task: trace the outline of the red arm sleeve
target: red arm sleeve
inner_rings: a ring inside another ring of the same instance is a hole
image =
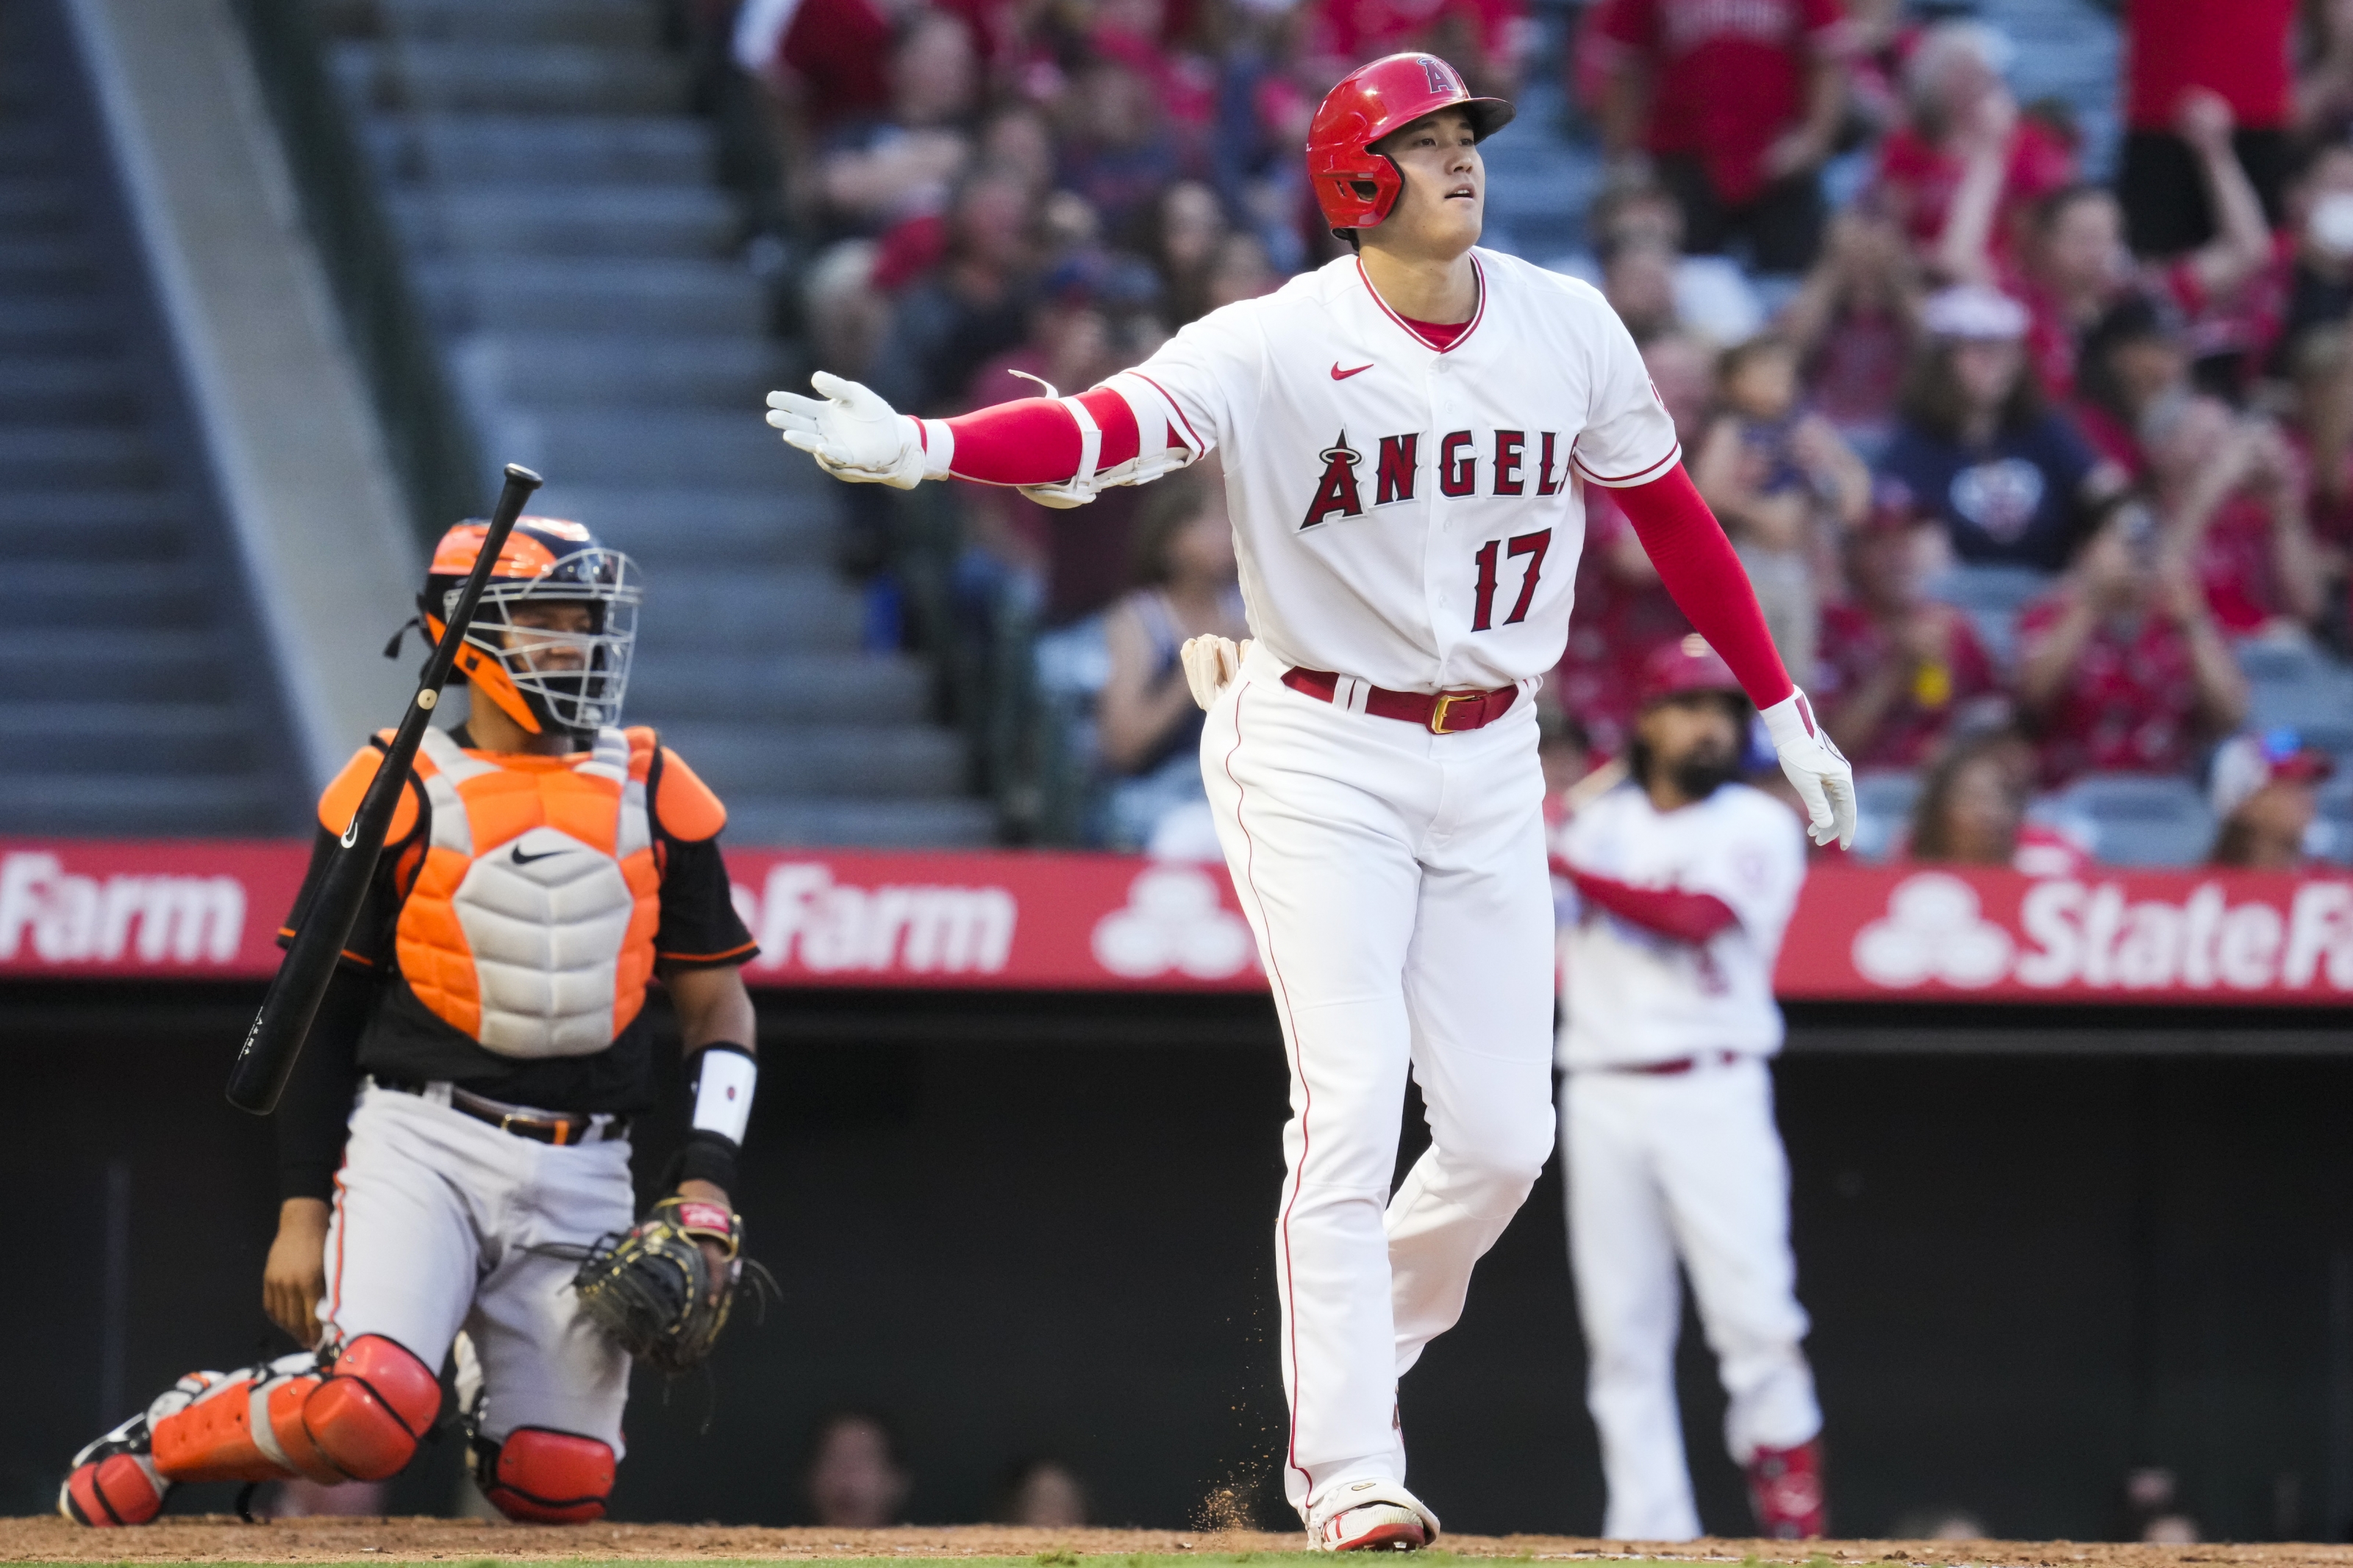
[[[1582,898],[1631,922],[1677,941],[1699,945],[1737,922],[1734,911],[1717,896],[1673,889],[1638,889],[1621,881],[1571,868],[1567,875]]]
[[[1788,698],[1795,687],[1779,657],[1740,560],[1683,468],[1678,465],[1662,477],[1642,485],[1614,489],[1613,497],[1629,520],[1675,604],[1733,671],[1748,697],[1761,710]]]
[[[1059,483],[1073,479],[1083,449],[1078,422],[1058,400],[1039,397],[998,405],[945,421],[955,437],[952,470],[955,477],[998,485],[1019,486]],[[1113,468],[1134,458],[1141,447],[1137,424],[1124,398],[1108,388],[1097,388],[1079,396],[1103,434],[1097,471]]]

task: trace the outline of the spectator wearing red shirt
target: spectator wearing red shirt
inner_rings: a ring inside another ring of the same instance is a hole
[[[2196,395],[2164,402],[2144,421],[2144,442],[2169,552],[2189,563],[2212,616],[2226,636],[2245,637],[2309,628],[2323,608],[2324,578],[2319,554],[2307,518],[2302,469],[2279,429],[2267,420],[2241,418],[2216,398]]]
[[[1993,252],[1989,202],[1957,203],[1957,219],[1947,227],[1946,254],[1954,271],[2001,287],[2029,308],[2027,350],[2046,395],[2060,402],[2073,396],[2078,346],[2108,308],[2133,289],[2170,300],[2190,323],[2188,335],[2193,358],[2241,355],[2249,345],[2236,328],[2234,305],[2271,260],[2274,243],[2255,193],[2231,152],[2231,109],[2217,94],[2195,88],[2185,93],[2178,121],[2183,138],[2193,149],[2210,204],[2224,216],[2220,233],[2194,251],[2165,262],[2137,265],[2125,243],[2123,209],[2107,187],[2085,184],[2068,185],[2042,198],[2028,215],[2017,265],[2005,267]]]
[[[1894,412],[1905,371],[1919,338],[1923,292],[1918,270],[1899,230],[1885,216],[1852,208],[1832,218],[1823,256],[1781,315],[1778,330],[1803,353],[1809,402],[1858,450],[1873,457],[1894,432]]]
[[[1655,163],[1656,174],[1683,207],[1685,249],[1710,254],[1745,238],[1753,268],[1767,273],[1800,273],[1814,261],[1825,216],[1818,174],[1839,129],[1844,105],[1843,13],[1837,0],[1601,0],[1588,19],[1585,44],[1600,77],[1599,114],[1607,152],[1622,165],[1642,149]]]
[[[1827,730],[1858,768],[1912,769],[1923,764],[1961,717],[1988,718],[2004,707],[1999,673],[1968,616],[1952,606],[1929,600],[1921,589],[1930,562],[1941,556],[1941,530],[1901,507],[1880,506],[1850,538],[1845,556],[1852,597],[1825,607],[1812,692]]]
[[[2175,120],[2186,92],[2207,89],[2227,100],[2236,121],[2232,145],[2273,225],[2280,222],[2294,97],[2289,43],[2298,0],[2126,0],[2123,95],[2126,132],[2118,179],[2132,247],[2143,256],[2169,257],[2197,248],[2218,232],[2217,215],[2198,176],[2198,153],[2179,132]]]
[[[2027,606],[2020,620],[2019,702],[2038,736],[2041,779],[2052,788],[2090,771],[2179,774],[2188,769],[2199,738],[2236,729],[2247,708],[2248,688],[2187,565],[2162,553],[2160,532],[2144,508],[2127,502],[2093,536],[2056,590]]]
[[[1305,47],[1311,76],[1334,80],[1363,61],[1413,48],[1436,53],[1456,65],[1478,91],[1507,93],[1515,82],[1528,27],[1525,0],[1319,0],[1308,9]]]
[[[1947,282],[1971,277],[1988,246],[2005,258],[2021,219],[2032,204],[2078,178],[2072,142],[2039,117],[2021,114],[2000,73],[2011,47],[2004,37],[1980,23],[1947,20],[1926,29],[1905,70],[1906,120],[1882,142],[1873,181],[1874,198],[1900,221],[1922,258]],[[1979,200],[1964,206],[1962,197],[1975,192]]]

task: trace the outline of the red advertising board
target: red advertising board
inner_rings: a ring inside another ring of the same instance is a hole
[[[2007,871],[1949,868],[1818,866],[1805,890],[1778,967],[1778,992],[1789,1000],[2118,1002],[2336,1005],[2353,1004],[2353,877],[2097,871],[2078,879],[2031,879]],[[1223,868],[1103,854],[1018,852],[892,854],[853,851],[730,849],[735,903],[764,951],[745,974],[754,985],[1088,990],[1257,990],[1264,985],[1246,924]],[[301,879],[306,849],[290,842],[0,841],[0,978],[266,978],[276,963],[275,929]]]

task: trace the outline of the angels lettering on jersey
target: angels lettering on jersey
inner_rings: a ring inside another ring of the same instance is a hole
[[[1550,497],[1560,494],[1571,479],[1562,432],[1501,429],[1492,432],[1492,455],[1482,460],[1480,434],[1465,429],[1448,432],[1432,444],[1437,454],[1435,481],[1439,493],[1453,499],[1477,495]],[[1313,528],[1335,516],[1360,517],[1367,510],[1357,471],[1366,458],[1352,446],[1344,428],[1332,446],[1316,454],[1323,475],[1300,528]],[[1378,437],[1370,506],[1376,509],[1418,499],[1423,432]]]

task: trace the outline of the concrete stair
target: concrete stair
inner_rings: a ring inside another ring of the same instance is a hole
[[[105,162],[85,79],[54,6],[37,1],[0,6],[0,580],[9,587],[0,655],[0,834],[113,837],[261,835],[303,831],[310,792],[292,758],[268,654],[248,605],[233,539],[209,488],[175,369],[132,245],[114,172]]]
[[[936,846],[987,843],[995,814],[966,792],[967,763],[958,736],[931,721],[928,673],[903,655],[865,651],[863,603],[828,562],[840,496],[807,461],[783,448],[759,419],[764,391],[803,376],[792,346],[769,336],[764,289],[736,258],[743,220],[717,177],[713,130],[688,112],[688,67],[666,44],[656,0],[319,0],[318,14],[422,300],[487,458],[527,463],[550,478],[534,509],[577,518],[640,561],[649,583],[628,717],[656,725],[730,805],[732,841]],[[0,162],[0,213],[13,200]]]

